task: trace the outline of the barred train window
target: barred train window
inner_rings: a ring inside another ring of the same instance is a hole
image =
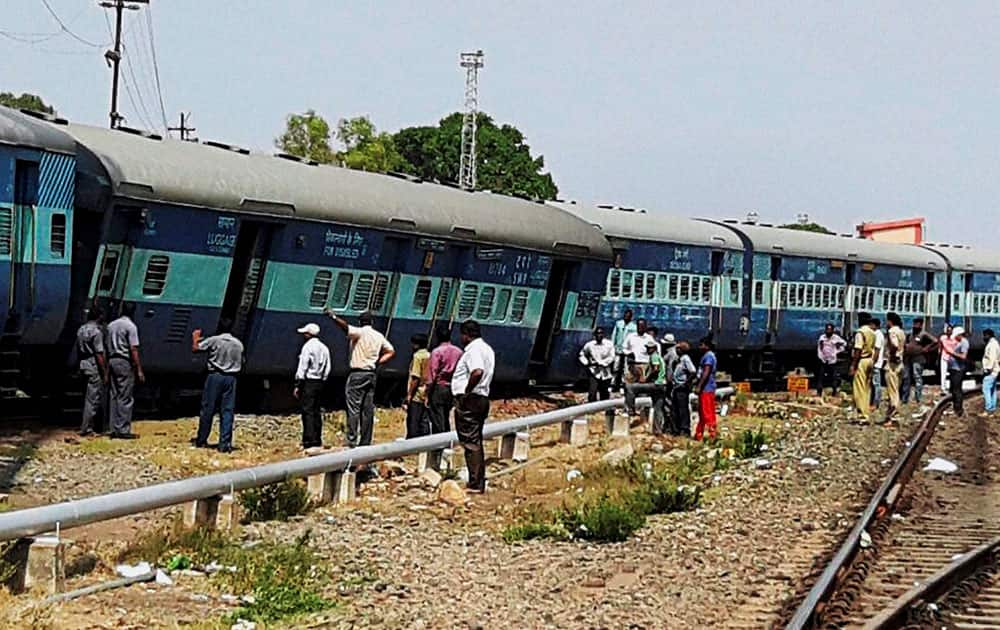
[[[739,281],[731,278],[730,283],[730,302],[735,303],[739,301]]]
[[[309,306],[313,308],[320,308],[324,307],[328,299],[332,283],[332,272],[324,270],[316,271],[309,299]]]
[[[648,273],[646,276],[646,284],[645,297],[650,300],[655,299],[656,275],[652,273]]]
[[[365,273],[358,276],[351,305],[351,310],[358,311],[363,311],[367,309],[371,298],[374,282],[374,275]]]
[[[686,301],[690,299],[690,277],[686,276],[681,276],[680,281],[680,295],[678,299]]]
[[[512,301],[511,314],[510,318],[512,322],[519,323],[523,321],[526,309],[528,296],[527,290],[523,289],[518,289],[515,294]]]
[[[50,250],[53,257],[62,258],[65,256],[66,235],[66,214],[57,213],[51,216],[50,233]]]
[[[476,305],[478,294],[478,286],[471,284],[463,284],[461,290],[458,308],[458,319],[463,321],[472,317]]]
[[[446,316],[446,312],[450,298],[452,283],[450,280],[442,280],[434,313],[435,318],[441,318]]]
[[[11,255],[11,246],[13,226],[13,217],[11,208],[0,208],[0,255]]]
[[[669,278],[669,299],[672,301],[677,301],[680,299],[679,286],[679,278],[675,275],[671,275]]]
[[[478,300],[478,306],[476,312],[476,319],[483,321],[489,319],[493,308],[496,291],[495,287],[490,286],[482,287]]]
[[[431,291],[432,289],[432,281],[427,279],[423,279],[418,281],[415,287],[413,299],[411,307],[415,314],[425,314],[429,305]]]
[[[656,278],[655,293],[655,299],[662,301],[667,298],[667,294],[668,278],[666,274],[657,274]]]
[[[162,295],[166,283],[169,266],[169,257],[162,255],[153,255],[148,259],[142,290],[143,296],[158,296]]]
[[[389,276],[385,274],[377,274],[375,280],[372,298],[369,307],[371,311],[380,311],[385,307],[388,295],[390,280]]]
[[[609,273],[607,292],[607,296],[612,298],[619,297],[621,289],[621,275],[620,271],[616,269],[612,269]]]
[[[336,283],[333,288],[333,295],[330,306],[334,309],[343,309],[347,305],[353,281],[353,275],[350,273],[342,272],[337,275]]]
[[[634,278],[633,293],[635,299],[642,299],[645,297],[643,293],[644,289],[644,273],[635,273]]]
[[[504,288],[499,291],[498,298],[494,307],[493,318],[495,321],[504,322],[507,318],[507,313],[511,300],[513,290]]]
[[[757,280],[759,281],[755,281],[754,290],[754,303],[757,305],[764,305],[764,282]]]
[[[100,276],[98,282],[98,291],[108,292],[113,290],[120,255],[118,251],[112,250],[105,250]]]
[[[939,313],[943,313],[945,309],[945,296],[939,293],[937,303],[937,310]]]
[[[707,277],[702,277],[701,296],[701,301],[706,304],[709,304],[711,301],[711,286],[712,282],[711,278]]]
[[[631,272],[623,272],[622,276],[621,291],[621,297],[626,298],[632,298],[632,282],[633,281]]]

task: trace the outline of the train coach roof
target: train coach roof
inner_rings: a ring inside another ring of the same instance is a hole
[[[744,234],[751,242],[755,252],[759,253],[835,259],[936,270],[943,270],[945,266],[944,260],[938,255],[915,245],[880,243],[865,239],[742,223],[728,221],[724,224]]]
[[[10,108],[0,106],[0,144],[5,144],[71,154],[76,152],[76,144],[73,138],[63,130],[58,127],[31,116]]]
[[[940,244],[925,243],[923,247],[929,250],[936,252],[947,259],[953,270],[958,271],[969,271],[993,273],[1000,273],[1000,252],[979,249],[963,246]]]
[[[611,258],[611,248],[598,230],[569,213],[534,202],[483,192],[470,193],[446,186],[337,167],[304,163],[297,160],[259,154],[220,145],[213,146],[80,125],[67,125],[68,132],[99,159],[110,178],[114,194],[133,198],[261,213],[374,227],[485,243],[523,247],[531,250]]]
[[[572,202],[557,201],[548,203],[572,213],[601,229],[607,236],[612,237],[702,246],[729,249],[742,250],[743,246],[740,240],[732,231],[715,224],[677,216],[618,208],[597,206]]]

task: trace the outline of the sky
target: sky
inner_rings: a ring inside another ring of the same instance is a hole
[[[742,218],[753,209],[764,222],[791,222],[800,212],[842,234],[867,220],[925,216],[929,240],[992,247],[999,236],[993,220],[1000,201],[1000,3],[992,2],[535,2],[401,2],[151,0],[151,6],[126,15],[123,73],[135,104],[123,92],[121,108],[131,126],[162,126],[145,13],[149,11],[166,117],[175,125],[180,111],[190,111],[199,136],[270,152],[288,113],[314,109],[331,121],[364,113],[383,131],[432,123],[463,106],[464,73],[457,64],[460,51],[483,49],[486,63],[480,77],[480,107],[499,121],[516,125],[553,174],[562,198],[637,207],[686,216]],[[72,121],[106,125],[111,74],[101,55],[111,39],[105,13],[94,0],[7,0],[0,21],[0,91],[36,92]],[[63,32],[46,3],[75,36]]]

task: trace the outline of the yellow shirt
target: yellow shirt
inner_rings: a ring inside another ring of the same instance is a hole
[[[419,403],[424,403],[426,400],[425,386],[427,382],[427,370],[431,353],[425,348],[415,352],[412,358],[409,371],[409,377],[418,379],[418,385],[412,400]]]
[[[876,338],[875,333],[868,325],[862,327],[855,333],[854,344],[854,350],[860,350],[860,358],[872,358],[874,354],[874,350]]]
[[[906,343],[906,335],[901,327],[895,326],[888,331],[888,346],[887,357],[891,363],[901,363],[903,358],[903,350]]]

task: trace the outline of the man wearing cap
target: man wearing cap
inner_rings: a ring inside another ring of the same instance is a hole
[[[593,339],[585,344],[579,354],[579,362],[588,369],[589,384],[588,395],[588,402],[608,399],[616,353],[614,345],[604,337],[604,329],[599,327],[594,330]]]
[[[305,342],[301,350],[295,377],[294,396],[300,401],[302,412],[302,446],[304,450],[313,451],[322,449],[322,417],[320,407],[322,390],[331,370],[330,352],[327,346],[319,340],[320,328],[316,323],[308,323],[296,331],[304,336]]]
[[[653,339],[647,339],[645,348],[648,358],[647,382],[642,384],[634,383],[626,385],[626,407],[632,415],[636,414],[635,405],[636,394],[646,394],[650,396],[653,419],[651,432],[655,435],[661,435],[668,432],[664,408],[667,394],[667,376],[665,362],[659,351],[659,344]]]
[[[970,345],[966,337],[964,327],[957,326],[952,329],[952,339],[955,345],[948,353],[948,373],[950,390],[955,415],[960,417],[964,415],[964,392],[962,387],[968,365],[968,353]]]
[[[207,374],[204,387],[198,428],[194,443],[197,448],[206,448],[216,409],[220,417],[218,452],[223,453],[231,453],[232,445],[237,377],[244,365],[244,345],[232,335],[232,319],[224,318],[219,321],[216,335],[203,339],[201,329],[195,329],[192,334],[192,352],[196,353],[203,352],[207,353]]]
[[[395,356],[395,350],[382,333],[373,328],[373,314],[366,311],[359,316],[359,327],[352,326],[345,320],[336,315],[331,309],[326,309],[326,313],[347,336],[350,344],[350,368],[345,388],[347,408],[347,446],[352,447],[371,445],[373,436],[374,414],[374,395],[377,377],[376,370]]]

